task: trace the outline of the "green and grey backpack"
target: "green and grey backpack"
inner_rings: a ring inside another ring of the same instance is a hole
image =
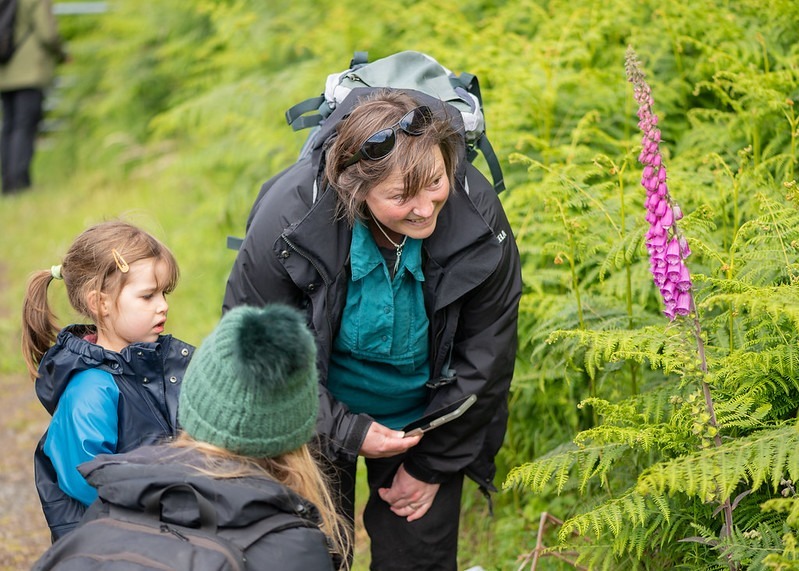
[[[328,76],[323,94],[300,102],[286,111],[286,121],[295,130],[314,128],[300,153],[300,157],[305,156],[313,145],[314,136],[321,124],[355,87],[386,87],[415,90],[435,97],[450,104],[460,111],[463,119],[467,149],[467,157],[471,162],[480,150],[483,154],[491,173],[495,190],[499,193],[505,188],[500,164],[486,134],[482,98],[477,77],[467,72],[457,75],[426,54],[415,51],[403,51],[369,63],[367,52],[355,52],[349,68]]]

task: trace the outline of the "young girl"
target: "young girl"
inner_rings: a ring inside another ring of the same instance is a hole
[[[175,258],[166,246],[142,230],[123,221],[111,221],[92,226],[75,239],[61,264],[31,276],[23,306],[23,352],[40,401],[53,418],[35,451],[34,462],[36,485],[53,541],[73,529],[97,494],[77,470],[77,466],[102,453],[119,453],[175,436],[177,428],[177,406],[181,381],[194,347],[163,333],[168,311],[166,295],[174,290],[180,274]],[[63,280],[72,307],[93,323],[71,325],[58,332],[54,315],[48,303],[48,288],[53,280]]]

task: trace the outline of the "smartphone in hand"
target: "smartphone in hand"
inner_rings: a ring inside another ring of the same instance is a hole
[[[402,429],[405,433],[405,437],[417,436],[453,420],[459,417],[471,407],[477,399],[476,395],[472,394],[462,398],[447,406],[425,415],[419,419],[408,424]]]

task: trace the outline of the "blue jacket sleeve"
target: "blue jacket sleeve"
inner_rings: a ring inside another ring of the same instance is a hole
[[[70,381],[61,398],[51,421],[43,450],[50,459],[56,471],[59,487],[70,496],[88,506],[97,498],[97,490],[89,485],[77,469],[78,465],[93,459],[99,454],[116,452],[118,437],[118,410],[119,390],[110,373],[95,368],[76,374]]]

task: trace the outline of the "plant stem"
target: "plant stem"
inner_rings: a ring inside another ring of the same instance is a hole
[[[626,307],[628,315],[628,327],[632,330],[634,327],[634,323],[632,301],[632,286],[631,265],[625,257],[625,265],[626,291],[625,295]],[[620,236],[623,243],[626,233],[625,214],[625,202],[624,183],[623,176],[624,166],[617,168],[620,203]],[[637,368],[634,362],[629,361],[629,365],[631,377],[631,395],[638,395],[637,384]]]
[[[789,113],[786,113],[790,127],[790,138],[791,138],[787,180],[791,182],[794,178],[796,160],[797,140],[797,136],[799,136],[799,122],[794,112],[793,101],[789,101]]]
[[[570,230],[568,221],[560,201],[556,201],[564,227],[568,237],[570,251],[568,257],[570,268],[572,286],[575,296],[577,312],[581,331],[585,329],[584,317],[579,288],[579,281],[576,270],[575,261],[577,254],[577,249],[574,238],[574,233]]]
[[[708,370],[704,344],[701,334],[701,328],[696,307],[692,296],[691,301],[693,320],[693,333],[696,339],[698,355],[700,360],[700,366],[702,373],[702,389],[708,413],[710,417],[709,424],[715,429],[714,440],[715,447],[721,447],[722,443],[720,433],[718,429],[713,400],[709,384],[705,381]],[[732,506],[728,496],[722,504],[722,511],[724,518],[724,525],[721,532],[721,536],[727,538],[731,536],[733,524]],[[737,570],[737,566],[732,560],[728,558],[728,565],[732,571]]]

